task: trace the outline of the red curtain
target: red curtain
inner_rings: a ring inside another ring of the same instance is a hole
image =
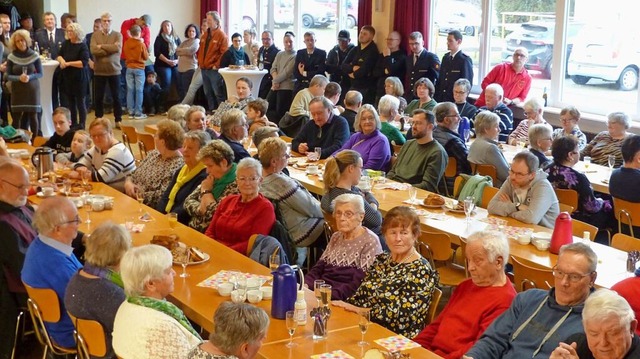
[[[202,19],[206,18],[206,13],[209,11],[216,11],[220,12],[221,10],[221,0],[201,0],[200,13],[200,19]]]
[[[394,22],[395,26],[394,30],[398,31],[401,34],[405,48],[408,52],[408,41],[405,40],[411,32],[418,31],[422,33],[426,46],[426,40],[429,36],[428,29],[428,23],[430,3],[431,0],[395,0]]]
[[[358,12],[357,16],[358,16],[357,22],[358,26],[358,30],[365,25],[371,25],[372,20],[373,4],[374,0],[358,0]]]

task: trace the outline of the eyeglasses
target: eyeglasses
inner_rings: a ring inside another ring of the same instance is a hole
[[[460,118],[461,117],[460,114],[452,114],[450,115],[446,115],[445,118],[450,117]]]
[[[454,91],[456,90],[452,91],[455,93],[453,94],[463,95],[467,93],[466,91]]]
[[[28,190],[30,186],[30,184],[24,185],[17,185],[3,179],[1,179],[1,181],[6,183],[17,189],[17,190],[22,192],[23,191]]]
[[[554,266],[552,269],[552,273],[555,278],[561,280],[565,278],[565,275],[569,280],[571,282],[578,282],[585,277],[590,276],[593,272],[588,273],[586,274],[570,273],[566,273],[558,269]]]
[[[335,211],[334,213],[334,217],[336,218],[345,217],[346,219],[350,219],[355,216],[356,213],[351,211],[344,211],[346,212],[339,211]]]
[[[83,222],[82,221],[81,216],[80,218],[77,214],[74,220],[73,218],[73,220],[61,223],[60,226],[70,224],[74,224],[78,225]]]
[[[509,169],[509,174],[518,177],[523,177],[531,174],[530,172],[528,173],[524,173],[516,172],[511,169]]]
[[[239,182],[253,182],[261,178],[260,176],[253,176],[251,177],[238,177],[235,179]]]

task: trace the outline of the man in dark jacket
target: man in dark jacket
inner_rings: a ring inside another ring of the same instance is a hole
[[[279,50],[273,42],[273,36],[272,31],[266,30],[261,33],[262,47],[260,47],[258,55],[258,68],[261,69],[267,70],[267,74],[262,79],[259,91],[259,98],[266,99],[272,85],[272,77],[270,73],[272,64]],[[275,108],[275,103],[273,105]]]
[[[471,58],[460,50],[462,39],[462,35],[458,30],[454,30],[448,33],[447,40],[447,47],[449,52],[442,57],[442,63],[440,71],[440,77],[435,85],[436,89],[434,98],[438,103],[447,101],[454,102],[453,91],[454,85],[457,80],[461,78],[466,78],[472,85],[473,81],[473,63]]]
[[[296,80],[293,96],[301,90],[309,87],[309,83],[316,74],[324,75],[326,68],[326,60],[327,56],[326,51],[315,47],[316,40],[315,33],[308,31],[304,35],[304,41],[306,48],[297,51],[295,60],[294,76]]]
[[[456,176],[462,173],[471,174],[471,167],[469,161],[467,160],[468,150],[464,140],[457,131],[460,120],[460,116],[455,104],[451,102],[441,102],[434,109],[434,113],[437,125],[433,132],[433,137],[443,146],[449,157],[456,159]],[[453,184],[455,177],[446,178],[448,190],[453,189]]]
[[[345,30],[341,30],[338,35],[338,44],[333,47],[327,54],[326,67],[330,81],[339,83],[343,90],[340,99],[337,103],[342,104],[345,95],[351,86],[351,81],[349,77],[344,75],[341,67],[348,54],[355,46],[354,44],[350,43],[351,40],[349,31]]]
[[[412,90],[416,81],[421,78],[424,77],[428,78],[434,85],[438,81],[440,70],[440,62],[436,55],[428,51],[424,47],[424,42],[422,34],[416,31],[411,33],[409,36],[409,46],[411,50],[411,54],[406,58],[407,80],[405,83],[405,97],[408,103],[415,98]]]
[[[375,42],[372,40],[375,35],[375,30],[371,25],[366,25],[361,28],[359,35],[359,45],[353,48],[349,53],[342,66],[343,73],[351,79],[351,86],[350,90],[355,90],[360,92],[363,96],[363,103],[373,104],[375,99],[376,78],[373,73],[375,67],[378,59],[379,54]]]
[[[385,80],[389,77],[393,76],[398,78],[402,81],[404,81],[406,74],[406,54],[404,50],[400,48],[401,40],[401,36],[399,32],[393,30],[386,39],[386,47],[379,56],[378,63],[374,71],[374,75],[378,78],[376,91],[377,103],[380,98],[385,95]]]

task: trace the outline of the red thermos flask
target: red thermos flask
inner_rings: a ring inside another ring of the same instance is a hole
[[[563,245],[573,243],[572,225],[572,221],[571,217],[568,212],[561,212],[556,219],[554,228],[551,239],[550,248],[550,252],[554,254],[558,254],[560,249]]]

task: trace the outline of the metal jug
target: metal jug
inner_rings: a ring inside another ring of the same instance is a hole
[[[560,249],[563,245],[573,243],[572,225],[572,221],[571,217],[568,212],[561,212],[556,219],[554,228],[551,239],[550,248],[550,252],[554,254],[558,254]]]
[[[272,273],[274,277],[273,282],[273,289],[272,300],[271,317],[278,319],[285,319],[287,310],[288,311],[294,310],[295,303],[297,296],[297,291],[303,289],[304,277],[302,270],[296,266],[292,266],[287,264],[281,264],[276,271]],[[300,285],[296,281],[296,271],[300,279]]]
[[[46,172],[54,171],[54,152],[52,148],[46,147],[40,147],[35,150],[31,158],[32,163],[37,171],[37,178],[40,179],[45,176]]]

